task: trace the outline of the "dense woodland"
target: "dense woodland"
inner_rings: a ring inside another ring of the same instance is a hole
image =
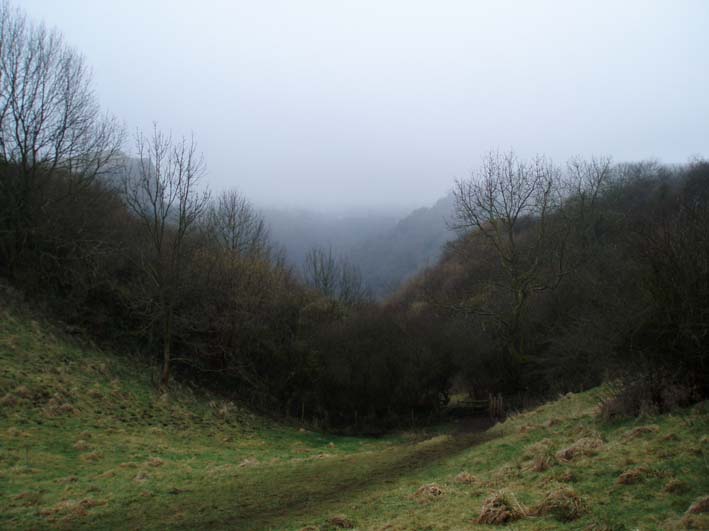
[[[454,388],[478,397],[499,393],[521,406],[555,393],[589,388],[605,380],[619,382],[616,399],[605,403],[607,416],[632,414],[696,401],[709,393],[709,161],[698,160],[672,167],[653,162],[615,163],[606,158],[574,159],[562,164],[540,157],[526,161],[512,153],[491,152],[470,177],[453,183],[455,214],[449,224],[460,236],[446,247],[439,262],[416,276],[384,302],[375,302],[357,267],[321,248],[306,255],[304,272],[288,267],[282,249],[271,241],[266,223],[248,200],[235,191],[210,192],[196,141],[155,130],[126,135],[117,120],[100,112],[83,59],[55,32],[47,30],[2,3],[0,23],[0,274],[76,332],[88,335],[115,352],[154,360],[156,386],[166,390],[173,377],[241,400],[267,413],[300,417],[327,427],[367,431],[436,418]]]

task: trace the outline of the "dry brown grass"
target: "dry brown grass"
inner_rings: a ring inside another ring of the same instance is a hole
[[[463,484],[472,485],[483,483],[477,477],[473,475],[466,471],[463,471],[456,475],[454,479],[455,482]]]
[[[668,481],[664,487],[662,491],[669,493],[680,493],[684,492],[688,490],[688,486],[686,482],[675,478]]]
[[[41,501],[41,493],[36,491],[26,491],[28,492],[23,492],[13,497],[13,500],[22,502],[19,504],[24,507],[30,507],[38,505]]]
[[[648,434],[654,434],[659,433],[660,429],[658,425],[648,425],[644,426],[639,426],[625,432],[622,438],[627,441],[629,440],[633,440]]]
[[[165,462],[161,458],[155,457],[150,457],[146,462],[147,465],[151,467],[158,467],[163,466]]]
[[[553,442],[551,439],[545,438],[527,447],[524,452],[523,456],[528,462],[525,467],[528,470],[532,470],[536,472],[541,472],[546,470],[555,464],[555,457],[553,447]]]
[[[641,466],[627,470],[620,475],[617,480],[617,484],[628,485],[636,484],[642,481],[652,473],[648,468]]]
[[[26,399],[30,399],[34,396],[32,392],[28,387],[24,385],[19,385],[21,386],[16,387],[14,391],[14,396]]]
[[[413,498],[420,503],[426,503],[433,500],[437,499],[445,494],[444,488],[439,485],[435,483],[431,483],[419,487],[413,495]]]
[[[59,395],[54,395],[45,405],[43,409],[44,415],[51,418],[69,415],[73,415],[77,413],[77,411],[72,405],[67,402]]]
[[[246,458],[239,463],[238,467],[240,468],[244,468],[256,466],[260,463],[259,462],[256,458],[248,457],[250,458]]]
[[[567,486],[562,486],[547,493],[545,497],[542,501],[534,510],[535,515],[551,516],[560,521],[566,522],[575,520],[587,512],[587,504],[573,489]]]
[[[354,528],[353,522],[344,515],[336,515],[331,517],[327,521],[327,523],[332,526],[345,529],[350,529]]]
[[[90,445],[87,441],[83,439],[79,439],[74,443],[73,448],[79,451],[86,451],[90,449]]]
[[[704,496],[694,501],[691,506],[687,510],[687,514],[702,514],[709,513],[709,496]]]
[[[526,434],[536,430],[540,428],[541,427],[537,425],[525,424],[519,428],[519,433],[522,434]]]
[[[81,455],[81,459],[86,462],[96,462],[102,459],[103,455],[99,452],[95,451],[87,453]]]
[[[146,481],[150,479],[150,477],[146,472],[140,471],[133,479],[133,481],[139,483],[143,483]]]
[[[511,491],[505,490],[501,490],[493,493],[484,500],[479,517],[476,522],[480,524],[493,524],[497,525],[511,522],[527,516],[529,512],[517,499],[515,495]]]
[[[569,462],[581,456],[594,456],[604,444],[600,438],[596,437],[583,437],[570,446],[559,451],[555,455],[560,462]]]
[[[108,502],[86,498],[81,500],[68,499],[60,502],[51,507],[39,511],[39,514],[46,517],[51,517],[57,515],[63,515],[73,517],[83,517],[88,514],[88,510],[97,506],[104,505]]]
[[[7,393],[1,398],[0,399],[0,406],[7,408],[11,408],[17,405],[19,401],[18,400],[13,394],[9,393]]]

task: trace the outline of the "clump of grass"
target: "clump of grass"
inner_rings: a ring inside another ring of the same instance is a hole
[[[10,393],[6,393],[0,400],[0,406],[6,408],[10,408],[14,407],[19,403],[18,399],[14,395]]]
[[[417,489],[412,497],[420,503],[425,503],[431,501],[440,497],[445,494],[445,490],[439,485],[435,483],[431,483],[422,486]]]
[[[239,468],[244,468],[251,467],[255,466],[259,464],[259,461],[254,458],[250,457],[242,460],[239,464]]]
[[[600,438],[596,437],[583,437],[570,446],[558,451],[555,455],[560,462],[569,462],[580,456],[594,456],[604,444]]]
[[[143,483],[146,481],[150,479],[150,477],[146,472],[142,471],[140,471],[133,479],[133,481],[139,483]]]
[[[643,481],[652,472],[646,467],[641,466],[627,470],[620,475],[617,480],[617,484],[628,485],[636,484]]]
[[[73,446],[75,450],[81,451],[85,451],[89,450],[90,446],[87,441],[83,439],[80,439],[75,442]]]
[[[645,425],[636,427],[628,431],[623,435],[623,439],[627,441],[629,440],[633,440],[648,434],[657,434],[660,430],[659,426],[655,425]]]
[[[478,484],[482,482],[475,476],[466,471],[463,471],[456,475],[454,479],[455,482],[469,485]]]
[[[688,486],[686,482],[675,478],[673,478],[666,483],[663,489],[664,492],[671,493],[680,493],[688,491]]]
[[[508,523],[523,518],[529,514],[528,509],[521,504],[517,499],[514,493],[504,489],[493,493],[484,500],[479,517],[476,522],[480,524],[494,524],[496,525]]]
[[[567,486],[562,486],[547,493],[541,503],[535,508],[534,513],[543,516],[550,516],[562,522],[566,522],[575,520],[587,512],[587,504],[573,489]]]
[[[150,457],[146,462],[147,465],[151,467],[158,467],[163,466],[165,462],[161,458],[155,457]]]
[[[703,496],[693,502],[687,510],[687,514],[704,514],[709,513],[709,496]]]
[[[335,515],[327,519],[328,524],[337,528],[350,529],[354,528],[354,524],[347,516],[343,515]]]
[[[81,457],[82,460],[88,462],[96,462],[102,459],[103,459],[103,454],[97,451],[93,451],[85,454],[82,454]]]
[[[670,522],[668,527],[673,530],[700,529],[709,529],[709,496],[704,496],[694,501],[680,519]]]
[[[525,468],[538,472],[544,471],[550,468],[555,462],[555,456],[553,447],[554,443],[551,439],[545,438],[527,447],[524,452],[523,456],[529,462]]]

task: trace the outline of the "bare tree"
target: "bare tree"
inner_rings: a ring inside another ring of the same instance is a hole
[[[30,243],[33,224],[51,201],[60,201],[93,182],[95,178],[110,167],[121,145],[123,132],[114,119],[102,114],[92,89],[91,75],[83,57],[67,44],[60,33],[29,21],[22,11],[12,8],[8,1],[0,0],[0,162],[2,169],[0,176],[0,223],[2,254],[9,263],[13,263],[19,252]],[[47,193],[53,182],[61,178],[64,182],[64,192],[59,196]]]
[[[226,190],[210,206],[207,216],[207,232],[216,239],[219,245],[241,256],[265,256],[268,252],[269,231],[262,216],[258,213],[247,199],[234,190]]]
[[[503,311],[493,310],[491,305],[483,305],[477,298],[473,308],[466,309],[494,318],[503,329],[508,351],[514,359],[523,359],[525,349],[524,338],[521,332],[521,322],[530,297],[534,292],[546,290],[556,285],[563,274],[564,246],[552,244],[552,214],[560,203],[560,170],[544,157],[537,157],[530,161],[522,161],[512,152],[503,153],[491,152],[484,159],[481,168],[474,173],[471,179],[457,181],[454,188],[455,208],[455,220],[453,226],[461,232],[475,231],[486,239],[495,251],[505,277],[500,286],[509,293],[510,307]],[[555,268],[555,274],[549,275],[549,267]]]
[[[160,132],[155,124],[151,137],[146,137],[141,133],[136,134],[137,167],[126,171],[123,181],[123,193],[126,204],[139,221],[147,245],[139,263],[144,273],[149,300],[145,306],[148,310],[150,321],[160,325],[163,351],[163,361],[161,381],[162,386],[167,386],[170,377],[175,311],[179,295],[185,281],[184,275],[188,250],[188,240],[197,227],[197,222],[204,213],[209,201],[209,191],[201,191],[196,187],[204,173],[204,163],[193,138],[174,141],[171,135]]]
[[[331,248],[326,249],[322,248],[313,248],[306,254],[304,269],[305,280],[308,285],[318,290],[327,297],[335,298],[337,292],[338,274],[338,268],[337,261],[333,253]]]
[[[313,248],[308,253],[305,260],[304,273],[306,283],[319,291],[328,298],[336,299],[347,306],[354,306],[371,301],[371,294],[364,281],[358,268],[343,257],[336,258],[331,248]]]

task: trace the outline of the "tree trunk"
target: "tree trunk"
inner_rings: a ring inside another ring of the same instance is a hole
[[[163,347],[163,363],[161,381],[161,387],[166,388],[169,382],[170,376],[171,348],[171,332],[172,318],[170,314],[166,318],[165,325]]]

